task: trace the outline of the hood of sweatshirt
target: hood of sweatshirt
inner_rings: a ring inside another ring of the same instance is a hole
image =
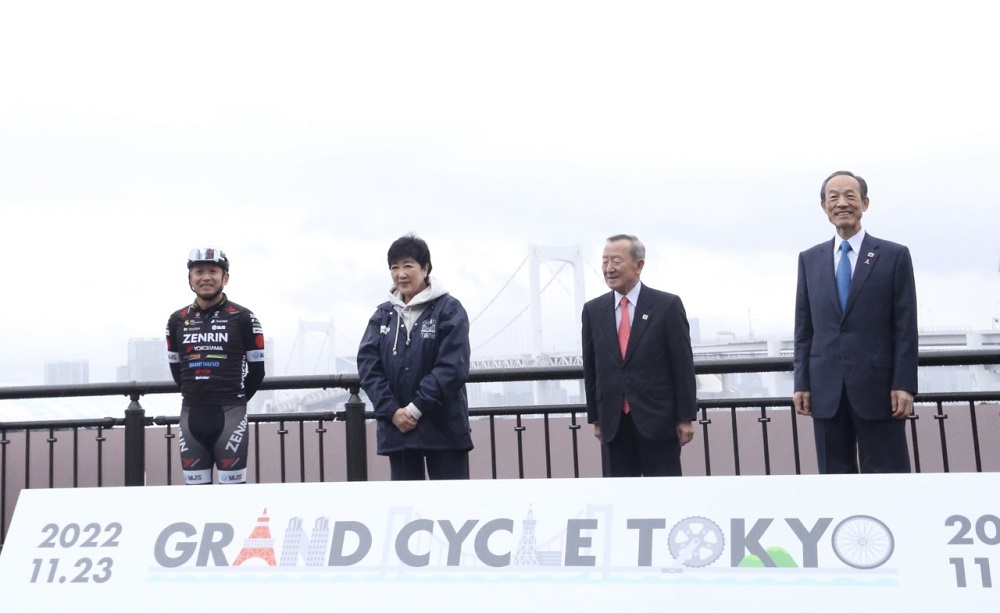
[[[397,326],[393,349],[394,354],[398,346],[401,328],[405,328],[406,334],[406,345],[410,345],[411,332],[415,323],[430,302],[449,293],[442,283],[429,276],[427,287],[410,299],[409,303],[404,303],[401,293],[394,288],[390,290],[389,301],[398,315]]]

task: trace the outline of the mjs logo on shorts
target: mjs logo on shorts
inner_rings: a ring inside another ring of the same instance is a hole
[[[283,522],[285,530],[276,537],[272,532],[272,521],[266,509],[252,522],[173,523],[160,530],[153,547],[154,568],[208,573],[219,579],[228,572],[297,568],[301,571],[387,573],[428,570],[449,574],[457,581],[478,569],[536,576],[575,570],[606,579],[642,575],[647,581],[652,575],[668,581],[686,575],[729,580],[735,575],[762,578],[781,576],[783,582],[815,582],[817,575],[835,578],[894,575],[895,570],[882,568],[895,550],[893,536],[885,522],[867,515],[808,518],[730,518],[724,521],[694,515],[671,521],[663,517],[617,517],[611,505],[590,505],[572,516],[536,518],[532,509],[519,521],[504,517],[482,517],[455,519],[424,519],[411,507],[392,507],[386,517],[342,520],[318,517],[309,529],[307,521],[297,516]]]

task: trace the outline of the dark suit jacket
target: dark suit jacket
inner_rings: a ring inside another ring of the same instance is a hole
[[[694,420],[697,413],[696,384],[688,321],[681,299],[677,296],[642,285],[638,298],[625,357],[622,358],[618,342],[614,291],[585,303],[582,324],[583,361],[588,423],[599,423],[605,444],[615,438],[622,413],[623,397],[627,395],[634,424],[643,437],[652,440],[677,440],[676,425],[679,420]]]
[[[794,336],[794,391],[810,391],[811,412],[814,418],[826,419],[835,416],[844,388],[856,413],[865,419],[889,419],[891,415],[891,389],[917,392],[918,338],[916,292],[911,258],[907,247],[866,234],[858,254],[846,307],[842,312],[838,296],[833,265],[834,241],[827,241],[801,253],[799,257]]]

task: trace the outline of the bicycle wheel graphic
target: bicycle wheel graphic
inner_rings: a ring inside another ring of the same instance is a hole
[[[894,549],[894,540],[891,532],[885,524],[876,518],[864,515],[855,515],[845,519],[836,526],[832,534],[832,547],[837,557],[848,566],[859,569],[872,569],[882,565],[891,557]]]
[[[721,528],[712,520],[702,517],[688,517],[677,523],[672,529],[668,537],[668,544],[670,552],[682,565],[690,567],[702,567],[711,564],[721,556],[725,545],[725,539]]]

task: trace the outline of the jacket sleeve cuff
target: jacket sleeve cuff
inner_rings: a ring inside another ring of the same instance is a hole
[[[405,407],[406,409],[414,419],[419,420],[422,414],[422,412],[412,403],[411,403]]]

